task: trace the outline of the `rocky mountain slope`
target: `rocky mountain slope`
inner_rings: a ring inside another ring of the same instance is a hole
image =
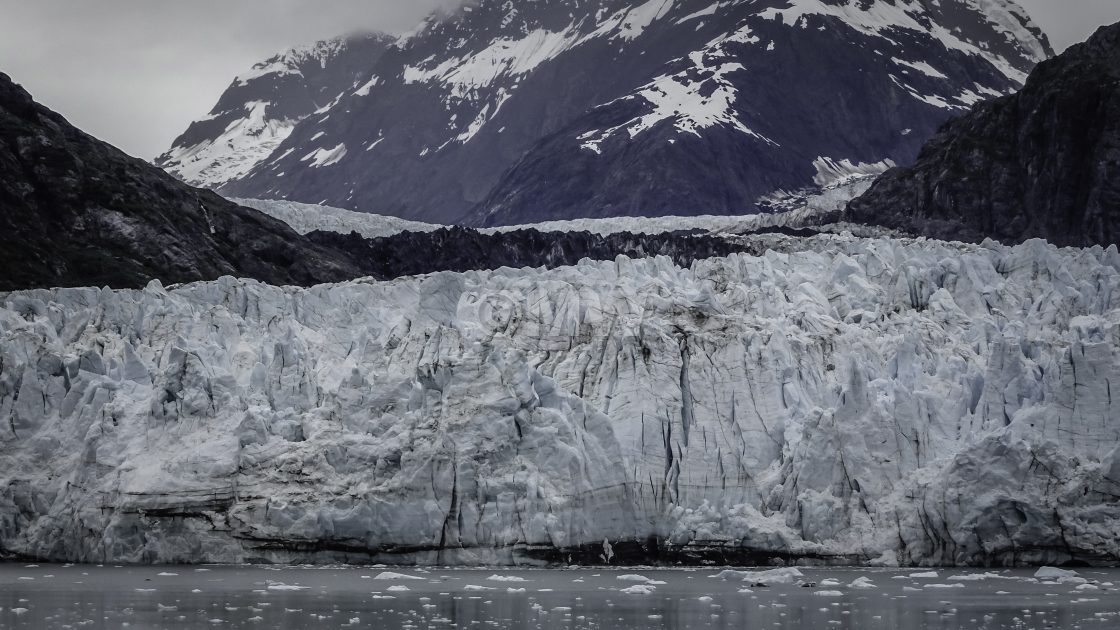
[[[215,194],[187,186],[160,170],[77,130],[61,116],[34,102],[31,95],[0,73],[0,270],[0,290],[44,286],[86,286],[139,287],[156,277],[168,283],[215,279],[224,275],[249,277],[275,284],[310,284],[347,279],[361,275],[346,260],[298,235],[285,224],[253,210],[237,206]]]
[[[317,203],[443,224],[504,225],[593,216],[731,214],[755,213],[773,194],[825,185],[849,174],[875,172],[913,159],[922,142],[948,117],[981,100],[1013,91],[1037,62],[1053,54],[1045,37],[1011,0],[759,0],[750,2],[717,0],[478,0],[447,17],[434,17],[371,59],[369,67],[314,114],[297,123],[276,147],[273,135],[223,121],[178,142],[169,156],[189,155],[199,147],[231,147],[231,154],[204,163],[222,175],[211,182],[230,195]],[[221,112],[256,111],[263,98],[238,84],[222,98]],[[177,158],[161,162],[184,179],[197,176]],[[280,78],[261,76],[262,86]]]
[[[743,250],[741,246],[719,237],[694,237],[684,234],[602,234],[524,230],[509,234],[489,234],[315,207],[309,220],[308,208],[283,202],[250,202],[298,225],[317,224],[307,237],[267,214],[229,201],[212,192],[196,189],[73,128],[60,116],[35,103],[25,91],[0,74],[0,236],[0,291],[57,286],[141,287],[156,279],[168,284],[213,279],[226,275],[253,278],[277,285],[308,285],[371,276],[382,279],[436,271],[570,265],[586,257],[607,260],[663,253],[682,263]],[[348,232],[354,228],[381,239],[319,231],[333,227]]]
[[[848,217],[854,221],[884,225],[938,238],[978,241],[990,237],[1012,243],[1040,237],[1061,245],[1082,246],[1120,244],[1120,24],[1101,29],[1087,42],[1073,47],[1056,59],[1039,64],[1020,93],[977,106],[970,114],[950,122],[924,147],[916,164],[888,172],[864,195],[849,205]]]
[[[808,238],[751,237],[770,251],[760,256],[733,255],[678,267],[665,258],[591,263],[550,271],[506,269],[290,290],[230,278],[167,290],[154,283],[142,291],[42,290],[0,295],[0,553],[38,559],[103,562],[394,561],[436,564],[523,561],[606,562],[608,543],[618,559],[735,562],[781,560],[922,564],[1117,563],[1120,482],[1120,397],[1120,255],[1113,249],[1059,250],[1038,240],[1016,247],[828,236]]]

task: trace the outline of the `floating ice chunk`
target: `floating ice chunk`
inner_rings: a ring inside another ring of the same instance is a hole
[[[523,578],[516,576],[509,576],[494,574],[485,579],[489,581],[502,582],[524,582],[528,581]]]
[[[617,577],[616,579],[622,581],[628,581],[654,585],[664,585],[665,581],[654,580],[645,576],[634,574],[625,574]]]
[[[1066,577],[1075,577],[1079,575],[1076,571],[1068,570],[1052,567],[1041,567],[1035,572],[1034,577],[1043,580],[1054,580]]]
[[[965,588],[964,584],[958,582],[949,584],[947,583],[932,583],[923,585],[924,588],[931,589],[938,589],[961,588]]]
[[[478,585],[467,585],[463,587],[464,591],[476,592],[481,591],[495,590],[495,588]]]
[[[378,574],[372,579],[379,580],[423,580],[426,578],[393,572],[386,571]]]
[[[856,579],[849,584],[849,588],[860,589],[873,589],[878,588],[868,577],[864,576]]]
[[[387,591],[392,592],[405,592],[411,590],[407,586],[401,585],[393,585],[388,588]]]
[[[636,584],[629,587],[621,589],[619,592],[627,594],[642,595],[648,595],[654,593],[656,589],[655,586],[648,584]]]
[[[805,575],[797,569],[791,567],[760,571],[746,571],[726,570],[710,577],[726,580],[742,581],[766,586],[792,584]]]
[[[973,581],[983,581],[991,579],[1014,579],[995,573],[987,572],[985,573],[980,573],[962,574],[950,576],[945,579],[952,581],[964,581],[968,582]]]
[[[909,578],[916,579],[937,579],[939,576],[938,572],[934,571],[929,571],[927,572],[918,572],[909,574]]]
[[[277,591],[296,591],[309,590],[310,587],[295,585],[290,585],[283,583],[269,583],[267,587],[268,590]]]
[[[841,591],[833,590],[817,590],[819,591],[814,591],[814,595],[818,596],[827,597],[840,597],[844,595]]]

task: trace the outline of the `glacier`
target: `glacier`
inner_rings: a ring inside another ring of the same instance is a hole
[[[1112,564],[1120,560],[1120,403],[1111,390],[1120,380],[1120,252],[1112,248],[1059,249],[1037,240],[1019,246],[858,237],[843,233],[801,238],[773,235],[744,236],[760,251],[676,266],[666,258],[590,262],[553,270],[505,269],[293,288],[236,279],[126,291],[90,288],[23,291],[0,296],[0,555],[44,560],[99,562],[369,562],[461,564],[658,561],[927,565]]]

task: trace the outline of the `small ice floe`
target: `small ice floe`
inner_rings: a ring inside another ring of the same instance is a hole
[[[156,589],[152,588],[137,588],[136,587],[135,592],[144,593],[151,593],[156,592]]]
[[[645,576],[636,574],[624,574],[619,576],[615,579],[622,581],[636,582],[651,585],[663,585],[667,582],[654,580]]]
[[[478,585],[465,585],[463,588],[464,591],[475,592],[484,591],[495,590],[495,588]]]
[[[997,573],[987,572],[985,573],[976,573],[952,575],[946,578],[947,580],[952,581],[972,582],[979,581],[984,581],[994,579],[1010,579]]]
[[[508,593],[522,593],[526,592],[526,588],[520,588],[508,587],[507,590]]]
[[[488,581],[499,582],[524,582],[528,581],[523,578],[516,576],[512,576],[494,574],[485,579]]]
[[[909,574],[908,578],[915,579],[937,579],[939,576],[938,572],[934,571],[929,571],[927,572],[918,572]]]
[[[423,580],[427,578],[410,575],[388,571],[377,574],[373,579],[378,580]]]
[[[18,616],[22,615],[28,612],[30,610],[27,608],[19,607],[10,609],[10,612]]]
[[[731,580],[748,582],[753,586],[762,586],[785,585],[797,583],[804,575],[796,568],[789,567],[760,571],[746,571],[726,570],[708,577],[726,580]]]
[[[379,600],[391,600],[396,599],[394,596],[382,595],[377,594],[373,594],[370,599]]]
[[[179,575],[178,573],[168,572],[162,572],[157,574],[157,577],[174,577]]]
[[[712,602],[713,598],[709,596],[702,596],[698,598],[698,601],[706,603]]]
[[[161,612],[173,612],[178,610],[178,607],[174,605],[164,605],[157,602],[157,610]]]
[[[931,589],[940,589],[961,588],[965,588],[964,584],[958,582],[956,583],[932,583],[923,585],[924,588]]]
[[[1062,569],[1054,567],[1041,567],[1035,572],[1034,577],[1041,580],[1058,580],[1062,578],[1066,578],[1077,577],[1079,574],[1075,571]]]
[[[387,591],[392,592],[406,592],[411,590],[407,586],[401,585],[395,585],[388,587]]]
[[[843,592],[836,590],[817,590],[819,591],[814,591],[814,595],[824,597],[839,597],[843,596]]]
[[[867,577],[863,576],[856,579],[849,584],[849,588],[860,589],[874,589],[878,587]]]
[[[284,583],[274,582],[269,582],[266,590],[277,591],[298,591],[309,590],[310,587],[295,585],[289,585]]]
[[[624,588],[618,591],[625,594],[638,595],[648,595],[653,594],[656,590],[655,586],[648,584],[637,584]]]

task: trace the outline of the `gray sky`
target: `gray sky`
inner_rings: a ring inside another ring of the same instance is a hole
[[[25,86],[39,101],[61,113],[86,131],[140,157],[151,158],[163,152],[189,122],[207,113],[234,76],[281,49],[359,30],[407,31],[438,6],[452,4],[457,0],[0,0],[0,70]],[[1102,24],[1120,21],[1120,0],[1018,0],[1051,37],[1058,50],[1083,39]]]

